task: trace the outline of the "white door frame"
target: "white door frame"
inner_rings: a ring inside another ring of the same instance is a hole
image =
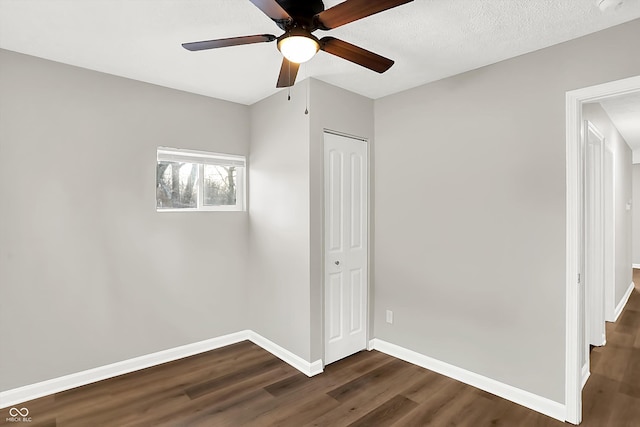
[[[371,160],[372,153],[371,144],[368,138],[358,136],[326,128],[323,128],[323,138],[322,142],[323,162],[322,168],[323,176],[322,229],[322,275],[321,279],[322,287],[322,354],[323,366],[326,366],[326,331],[325,326],[326,318],[326,280],[326,275],[325,260],[326,254],[325,229],[326,225],[324,187],[325,183],[324,174],[325,167],[324,162],[324,151],[325,149],[324,136],[327,133],[360,141],[364,143],[366,148],[366,156],[367,174],[366,178],[367,196],[366,210],[367,226],[367,255],[366,266],[367,276],[366,287],[367,297],[365,307],[366,350],[371,350],[370,345],[371,341],[370,330],[371,304],[371,250],[373,243],[371,237],[372,222],[371,220],[372,192],[371,179],[372,175]]]
[[[585,198],[585,217],[588,221],[585,225],[585,268],[586,324],[587,343],[596,346],[602,346],[606,343],[605,320],[605,281],[604,266],[605,262],[604,249],[604,153],[605,138],[597,127],[591,121],[586,121],[584,131],[585,157],[585,177],[590,184],[584,188],[590,192]],[[594,143],[590,142],[589,133],[593,134],[598,142]],[[588,352],[588,345],[585,350]]]
[[[615,156],[613,143],[610,139],[605,139],[605,145],[603,155],[603,193],[604,211],[603,215],[604,227],[604,254],[605,260],[604,264],[605,286],[605,320],[609,322],[615,322],[615,310],[616,306],[615,297],[615,276],[616,238],[615,234],[616,200],[615,192],[616,184],[616,178]]]
[[[584,329],[584,319],[580,317],[580,308],[578,275],[583,273],[580,270],[580,255],[584,249],[580,247],[580,236],[582,232],[579,221],[579,190],[582,186],[580,146],[583,123],[582,108],[583,103],[603,100],[612,97],[640,91],[640,76],[629,78],[566,92],[566,341],[565,370],[565,393],[566,421],[578,425],[582,419],[582,375],[580,363],[581,355],[580,334]]]

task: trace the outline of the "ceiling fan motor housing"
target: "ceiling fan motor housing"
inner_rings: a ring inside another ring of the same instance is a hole
[[[275,23],[282,29],[286,31],[292,28],[292,26],[296,26],[308,29],[310,32],[316,29],[314,25],[313,18],[315,15],[325,10],[324,4],[322,0],[276,0],[277,3],[285,10],[289,13],[292,18],[292,22],[274,20]]]

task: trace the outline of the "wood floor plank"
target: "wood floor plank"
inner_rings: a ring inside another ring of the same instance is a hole
[[[382,366],[340,386],[328,392],[328,395],[339,401],[345,401],[354,396],[369,388],[372,383],[382,382],[392,378],[399,370],[408,368],[411,364],[397,359],[393,359]]]
[[[273,397],[263,389],[255,389],[248,393],[244,393],[233,398],[220,402],[213,402],[196,410],[191,409],[187,415],[180,413],[173,412],[170,417],[164,416],[164,421],[160,422],[157,417],[153,417],[153,422],[148,425],[160,427],[174,427],[177,425],[182,425],[191,427],[198,426],[226,426],[233,427],[237,426],[238,414],[250,410],[257,405],[261,405],[273,399]]]
[[[640,331],[639,329],[636,333],[633,344],[631,345],[635,348],[640,348]]]
[[[640,311],[640,298],[632,298],[630,297],[625,309],[637,311]],[[635,289],[632,291],[631,296],[640,296],[640,277],[636,277],[634,280],[635,285]]]
[[[630,397],[640,399],[640,349],[631,347],[631,354],[628,365],[620,385],[619,392]],[[640,419],[639,424],[640,426]]]
[[[634,336],[640,327],[640,311],[633,310],[627,307],[625,309],[616,323],[615,331],[619,333],[629,334]],[[637,298],[630,299],[629,304]]]
[[[264,389],[275,397],[295,391],[313,382],[314,380],[299,372],[293,375],[266,387]]]
[[[455,409],[456,402],[463,393],[467,385],[456,381],[446,383],[446,385],[438,390],[425,400],[416,408],[394,424],[394,427],[420,427],[432,425],[436,425],[437,419],[441,420],[447,416],[441,417],[442,413],[451,414]]]
[[[150,425],[157,426],[171,427],[179,423],[184,423],[188,425],[204,420],[211,421],[212,425],[236,422],[238,415],[249,409],[273,399],[272,395],[265,391],[264,387],[291,373],[291,366],[281,366],[280,368],[259,374],[254,377],[215,392],[206,394],[195,400],[190,400],[187,404],[167,410],[163,407],[158,408],[145,419]]]
[[[624,395],[620,395],[614,400],[610,409],[610,415],[607,427],[638,427],[640,424],[640,399],[629,397]]]
[[[435,425],[439,425],[440,421],[448,423],[457,426],[474,426],[489,425],[492,411],[504,403],[502,399],[491,399],[479,394],[473,387],[467,386],[463,392],[456,398],[456,407],[450,415],[446,416],[442,412],[439,417],[434,418]],[[538,419],[540,414],[535,414]]]
[[[624,377],[628,363],[629,363],[632,353],[632,348],[619,347],[615,352],[609,351],[603,354],[604,360],[600,360],[597,366],[593,368],[591,373],[601,375],[616,381],[621,381]],[[613,347],[609,347],[608,351]]]
[[[333,427],[338,425],[345,426],[357,420],[386,402],[395,396],[405,388],[411,386],[421,380],[425,374],[425,370],[413,365],[403,366],[396,371],[391,380],[382,380],[376,376],[374,381],[369,382],[364,392],[351,394],[347,397],[342,395],[341,404],[332,411],[315,420],[307,425],[317,427],[321,426],[328,427]]]
[[[426,401],[441,388],[451,381],[450,379],[437,373],[425,370],[425,375],[416,383],[407,387],[401,391],[401,395],[402,395],[420,404]]]
[[[592,373],[583,391],[583,425],[588,426],[601,427],[607,425],[610,415],[611,405],[616,397],[620,382],[596,373]]]
[[[316,393],[325,393],[376,369],[391,360],[388,356],[376,351],[368,352],[358,352],[350,357],[341,360],[326,367],[322,375],[309,378],[301,374],[294,374],[288,379],[285,378],[281,384],[275,383],[268,387],[270,391],[279,396],[291,393],[301,394]],[[297,380],[292,379],[296,376]]]
[[[220,377],[198,383],[185,389],[185,393],[193,400],[201,396],[224,388],[249,378],[261,372],[268,371],[275,369],[281,366],[281,361],[275,357],[271,357],[266,360],[247,366],[243,369],[234,371]]]
[[[350,427],[364,427],[376,425],[390,425],[395,421],[414,409],[419,404],[401,395],[396,395],[357,420],[347,425]]]
[[[276,426],[289,427],[299,427],[316,418],[332,410],[338,406],[339,402],[325,394],[305,396],[300,396],[296,401],[295,405],[291,404],[290,396],[284,398],[276,399],[276,405],[269,411],[263,412],[253,419],[242,423],[242,426],[251,427]]]
[[[55,419],[41,419],[43,420],[39,422],[35,422],[28,423],[29,427],[57,427],[57,423]],[[19,425],[21,424],[16,424]]]
[[[510,426],[519,425],[517,426],[538,427],[567,427],[572,425],[570,424],[556,420],[552,418],[535,413],[523,407],[521,407],[517,410],[509,411],[512,418],[506,417],[504,419],[504,423],[491,424],[491,425]]]
[[[613,331],[606,336],[607,345],[612,346],[627,348],[633,347],[636,338],[636,334],[632,333],[630,330],[626,333],[615,331]]]
[[[181,406],[187,403],[189,399],[181,390],[157,390],[151,394],[142,402],[135,400],[127,402],[114,398],[111,399],[111,404],[90,405],[81,412],[60,414],[57,418],[59,425],[69,427],[81,427],[94,425],[107,426],[120,426],[126,423],[122,420],[131,417],[139,419],[144,413],[152,408],[160,405],[167,406]],[[122,416],[118,414],[127,414]]]

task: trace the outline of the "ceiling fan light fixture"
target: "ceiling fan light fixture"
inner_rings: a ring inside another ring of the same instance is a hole
[[[285,58],[291,62],[298,63],[298,64],[306,62],[315,56],[320,47],[318,40],[312,35],[306,31],[294,28],[286,33],[278,39],[278,48]]]
[[[414,0],[343,0],[326,9],[323,0],[249,0],[284,32],[280,37],[270,34],[261,34],[184,43],[181,46],[190,51],[195,51],[277,41],[277,47],[283,56],[277,82],[276,88],[294,86],[301,63],[311,60],[319,50],[343,59],[378,73],[384,73],[393,65],[394,61],[357,46],[331,36],[323,37],[319,39],[312,34],[317,30],[330,30],[413,1]],[[622,0],[589,0],[593,1],[624,1]]]

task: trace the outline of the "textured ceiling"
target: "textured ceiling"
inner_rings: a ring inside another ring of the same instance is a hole
[[[617,129],[628,144],[634,151],[640,150],[640,92],[631,93],[631,94],[614,97],[601,102],[602,106],[607,113]]]
[[[208,51],[188,52],[179,45],[183,42],[264,33],[281,34],[276,25],[247,0],[0,0],[0,48],[11,50],[90,69],[240,103],[251,104],[275,92],[281,57],[274,43],[240,46]],[[298,81],[310,76],[374,99],[581,36],[640,17],[640,0],[626,0],[621,7],[601,11],[596,0],[416,0],[410,3],[322,34],[330,34],[395,60],[396,64],[383,76],[322,52],[301,68]],[[326,8],[338,4],[340,0],[325,0]]]

